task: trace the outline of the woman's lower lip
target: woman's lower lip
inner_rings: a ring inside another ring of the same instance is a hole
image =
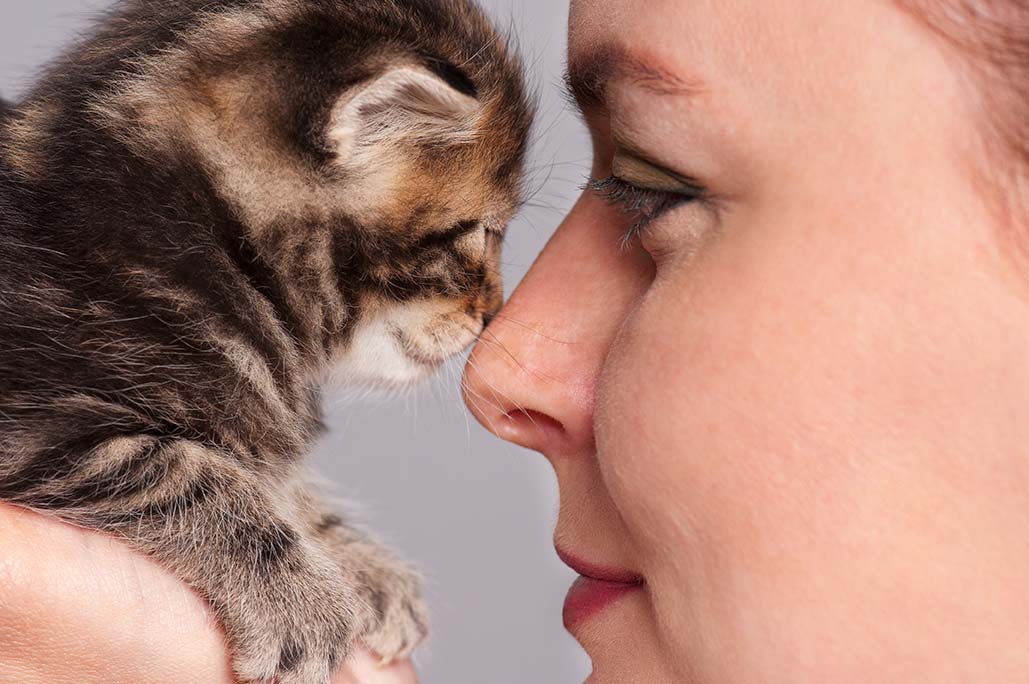
[[[643,583],[623,583],[606,581],[585,577],[579,577],[573,584],[565,600],[563,612],[563,621],[566,629],[572,631],[579,625],[596,615],[613,603],[626,596],[642,589]]]

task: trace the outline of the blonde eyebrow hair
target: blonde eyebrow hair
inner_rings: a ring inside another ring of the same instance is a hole
[[[665,66],[658,60],[630,50],[618,44],[607,43],[584,54],[570,58],[564,79],[567,93],[576,106],[584,112],[594,111],[605,107],[607,89],[612,80],[625,79],[637,86],[656,94],[666,96],[689,96],[704,88],[699,82],[686,79]]]

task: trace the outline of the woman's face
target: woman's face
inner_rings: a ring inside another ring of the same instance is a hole
[[[565,613],[569,627],[594,659],[594,684],[811,682],[1014,681],[1028,672],[1029,592],[1025,586],[1029,547],[1029,318],[1025,293],[976,172],[978,113],[958,56],[886,0],[573,0],[571,16],[569,73],[595,142],[594,176],[601,188],[585,192],[473,355],[466,380],[468,402],[483,423],[505,439],[544,453],[558,474],[561,496],[557,544],[585,574],[640,576],[642,588],[586,581]]]

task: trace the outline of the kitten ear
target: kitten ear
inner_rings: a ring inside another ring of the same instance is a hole
[[[398,67],[389,70],[347,94],[335,105],[330,118],[327,139],[336,152],[338,162],[349,168],[360,167],[381,155],[415,144],[435,144],[443,146],[468,143],[474,141],[480,105],[478,100],[457,90],[442,79],[427,71],[413,67]]]

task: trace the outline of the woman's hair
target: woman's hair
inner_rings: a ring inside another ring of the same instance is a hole
[[[1014,153],[1016,177],[1025,178],[1029,175],[1029,0],[898,0],[903,7],[963,52],[975,75],[974,80],[982,106],[992,129],[990,140],[1002,143],[1006,152]]]

